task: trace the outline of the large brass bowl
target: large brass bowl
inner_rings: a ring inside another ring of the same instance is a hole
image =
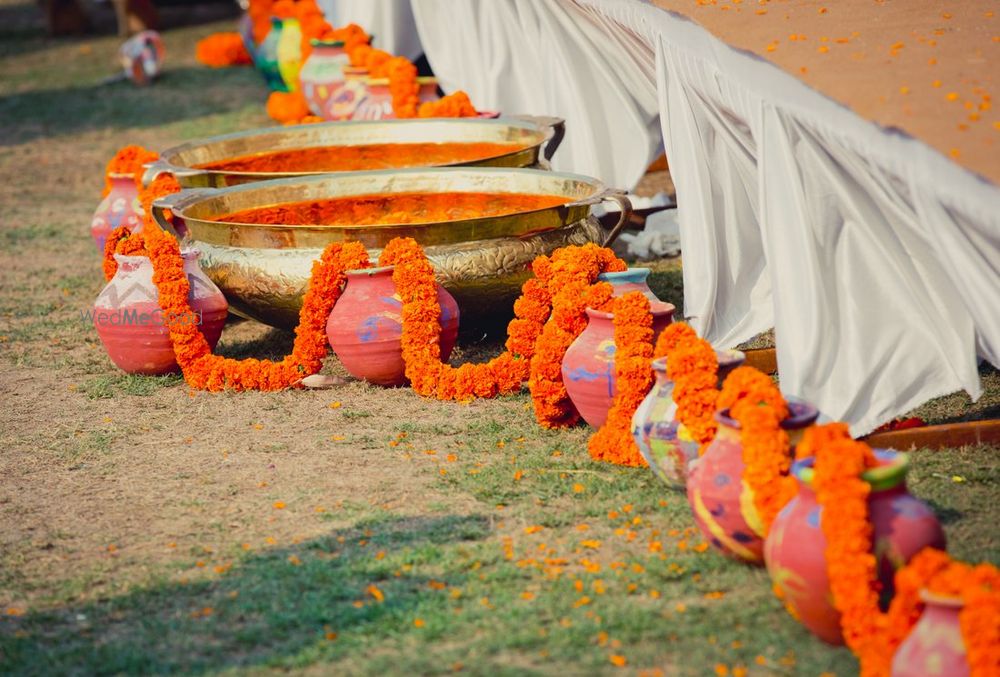
[[[534,258],[566,245],[613,241],[632,210],[628,200],[621,191],[609,190],[595,178],[531,169],[481,168],[443,168],[332,174],[253,183],[230,188],[185,190],[155,201],[152,212],[157,221],[202,252],[202,267],[226,295],[232,311],[275,327],[294,328],[312,266],[328,243],[340,241],[362,241],[376,262],[382,248],[395,236],[410,236],[422,244],[435,267],[439,280],[458,300],[464,327],[494,325],[510,317],[512,304]],[[375,226],[322,226],[303,224],[263,225],[214,221],[225,214],[283,203],[395,192],[481,192],[559,195],[568,199],[565,205],[504,216],[435,223]],[[591,206],[606,200],[617,202],[621,209],[620,221],[606,234],[590,212]],[[165,208],[173,213],[173,226],[165,218]]]
[[[454,165],[465,166],[530,167],[551,159],[564,137],[564,120],[552,117],[515,116],[496,119],[428,119],[334,122],[266,128],[212,137],[183,144],[164,151],[158,161],[148,166],[144,179],[147,184],[163,173],[171,173],[185,188],[234,186],[249,182],[308,175],[319,175],[330,172],[249,172],[200,169],[196,166],[236,158],[282,151],[319,147],[378,144],[433,143],[508,143],[522,146],[518,151]]]

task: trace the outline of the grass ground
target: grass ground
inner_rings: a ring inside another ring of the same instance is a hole
[[[586,456],[587,429],[548,433],[533,424],[526,395],[460,406],[424,401],[407,390],[378,390],[356,382],[334,391],[239,395],[191,393],[178,378],[143,379],[115,372],[91,328],[78,317],[100,291],[99,259],[87,233],[107,158],[127,142],[161,149],[186,139],[266,124],[263,86],[249,68],[209,72],[192,59],[194,40],[229,23],[191,27],[166,32],[169,70],[153,88],[95,84],[114,69],[115,38],[50,41],[39,38],[31,5],[1,0],[0,10],[0,282],[0,672],[20,674],[153,672],[403,674],[463,671],[475,674],[592,674],[660,670],[663,674],[850,675],[858,668],[848,652],[816,641],[782,610],[763,571],[740,566],[704,549],[683,496],[666,490],[645,470],[595,465]],[[916,453],[910,490],[934,505],[957,557],[1000,562],[998,449],[985,447]],[[267,357],[288,351],[290,336],[246,322],[227,327],[220,350],[227,355]],[[654,287],[670,301],[682,300],[677,264],[657,263]],[[463,344],[459,358],[489,355],[497,344]],[[958,398],[947,411],[959,415],[968,404]]]

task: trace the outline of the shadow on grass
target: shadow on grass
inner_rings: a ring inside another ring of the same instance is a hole
[[[0,137],[0,146],[21,144],[40,137],[50,137],[108,128],[154,127],[203,116],[223,114],[262,104],[267,94],[256,72],[249,67],[220,70],[196,67],[168,67],[154,86],[144,88],[122,81],[109,84],[90,83],[79,86],[28,91],[0,97],[0,128],[4,132]]]
[[[229,340],[224,336],[217,348],[215,353],[223,357],[235,359],[246,359],[250,358],[259,359],[280,360],[291,353],[294,345],[294,333],[276,328],[271,328],[264,334],[256,338],[243,340]],[[241,318],[235,318],[235,322],[246,322]]]
[[[185,672],[189,674],[260,665],[293,667],[348,658],[366,660],[366,655],[413,629],[416,616],[426,619],[428,636],[435,634],[435,619],[449,613],[449,595],[431,587],[427,578],[405,574],[406,564],[437,565],[451,585],[462,585],[473,565],[445,548],[482,540],[490,533],[485,517],[452,515],[438,518],[384,519],[365,522],[289,549],[277,549],[250,556],[213,581],[185,584],[165,583],[106,600],[0,620],[0,666],[5,674],[97,674]],[[375,584],[386,598],[377,603],[367,588]],[[337,642],[326,636],[330,631],[342,635]],[[391,554],[381,559],[374,556],[376,549]],[[358,547],[361,540],[367,541],[367,548]]]

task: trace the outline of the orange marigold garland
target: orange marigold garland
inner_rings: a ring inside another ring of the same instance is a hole
[[[552,312],[537,341],[534,355],[531,360],[529,382],[536,418],[543,427],[556,428],[573,425],[580,419],[562,382],[561,365],[567,349],[587,326],[586,307],[602,307],[611,297],[611,286],[606,283],[594,284],[600,273],[624,271],[628,267],[608,249],[589,244],[583,246],[562,248],[553,253],[551,257],[539,257],[532,266],[538,275],[547,277],[552,298]]]
[[[477,117],[479,113],[472,103],[466,92],[460,90],[447,95],[436,101],[430,101],[420,104],[416,114],[421,118],[450,118]]]
[[[117,272],[117,263],[114,254],[129,255],[145,255],[144,242],[141,236],[135,235],[125,226],[119,226],[112,231],[106,240],[102,264],[102,269],[106,280],[110,281]]]
[[[780,425],[789,415],[788,406],[776,385],[768,376],[751,367],[739,367],[728,376],[717,399],[717,406],[721,409],[729,408],[731,417],[740,423],[742,454],[745,467],[743,476],[753,495],[753,502],[760,522],[761,536],[766,535],[778,513],[796,494],[796,482],[790,474],[791,459],[789,435]]]
[[[250,64],[252,60],[244,45],[243,40],[239,33],[231,32],[213,33],[200,41],[196,44],[196,57],[198,61],[209,67],[218,68]]]
[[[716,410],[718,371],[718,364],[715,351],[709,343],[699,337],[691,337],[682,332],[673,349],[667,352],[667,375],[674,383],[673,397],[677,407],[677,419],[703,448],[714,438],[717,427],[714,417]]]
[[[814,455],[816,459],[813,486],[823,511],[821,527],[827,540],[826,563],[834,605],[840,613],[845,640],[860,661],[862,676],[883,677],[889,675],[894,654],[918,620],[923,608],[919,593],[925,589],[935,594],[962,599],[960,624],[972,676],[995,675],[1000,667],[1000,572],[990,564],[972,566],[951,560],[946,553],[928,547],[895,573],[895,595],[885,613],[879,610],[879,588],[876,557],[873,553],[873,530],[868,513],[869,484],[862,479],[862,473],[878,463],[867,444],[851,440],[846,423],[833,423],[809,428],[798,448],[798,456]]]
[[[528,376],[529,359],[533,353],[535,340],[549,314],[547,294],[535,280],[525,283],[522,296],[515,304],[516,317],[510,324],[511,330],[506,352],[484,364],[465,364],[456,368],[441,362],[440,349],[440,314],[433,268],[419,245],[410,238],[397,238],[389,243],[380,257],[380,264],[395,266],[393,277],[397,292],[403,301],[402,318],[402,349],[406,375],[416,393],[444,400],[468,400],[475,397],[486,398],[516,392]]]
[[[629,466],[641,466],[646,464],[631,434],[631,419],[652,385],[653,375],[651,364],[653,353],[653,340],[652,317],[649,300],[642,292],[630,292],[612,302],[615,352],[615,370],[617,391],[604,425],[589,439],[588,448],[593,459]]]
[[[876,675],[882,671],[873,671],[872,658],[885,652],[879,641],[885,627],[885,618],[879,609],[877,562],[872,550],[873,528],[868,516],[868,500],[870,485],[861,478],[862,473],[877,464],[872,451],[868,446],[847,437],[826,442],[817,449],[813,485],[819,504],[824,507],[820,526],[827,541],[826,558],[833,603],[840,613],[845,642],[862,661],[862,674]]]
[[[266,106],[267,113],[272,119],[285,124],[294,124],[299,122],[310,115],[310,109],[301,91],[289,92],[274,91],[269,95]]]
[[[359,243],[333,243],[325,249],[320,261],[314,263],[308,289],[301,309],[292,353],[279,362],[252,359],[234,360],[213,355],[199,329],[193,325],[175,323],[170,326],[170,335],[176,357],[187,383],[193,387],[213,391],[228,389],[238,390],[255,389],[266,391],[281,390],[295,385],[305,377],[318,372],[327,353],[325,324],[346,280],[346,270],[368,267],[367,250]],[[158,290],[160,307],[169,315],[191,313],[188,301],[189,284],[184,274],[179,245],[174,238],[158,228],[147,228],[144,232],[147,253],[154,267],[153,281]]]
[[[697,335],[693,328],[685,322],[673,322],[664,329],[660,334],[656,342],[654,349],[654,358],[667,357],[681,342],[696,339]]]
[[[106,196],[111,190],[111,175],[118,175],[127,174],[132,175],[138,188],[142,188],[142,175],[144,171],[143,165],[156,161],[159,157],[158,153],[149,150],[139,145],[130,145],[119,149],[115,155],[107,164],[105,172],[105,183],[102,195]]]

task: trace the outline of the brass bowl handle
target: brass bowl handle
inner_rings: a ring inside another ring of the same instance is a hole
[[[619,219],[610,230],[602,243],[602,247],[609,247],[618,237],[628,221],[633,211],[631,202],[625,192],[617,189],[606,189],[590,197],[571,203],[567,206],[595,205],[607,201],[615,202],[619,206],[620,212]]]
[[[142,178],[143,186],[148,186],[157,178],[163,174],[171,174],[178,178],[184,177],[185,178],[209,173],[207,171],[198,169],[178,167],[161,158],[152,163],[144,165],[145,171]]]
[[[210,188],[198,188],[196,189],[185,189],[179,192],[160,197],[153,201],[151,206],[152,218],[161,228],[182,242],[189,238],[190,232],[183,219],[177,212],[204,198],[214,195],[219,190]],[[172,211],[173,222],[166,217],[166,210]]]
[[[545,160],[550,161],[561,144],[565,136],[565,120],[559,117],[549,116],[515,115],[511,118],[527,122],[534,125],[541,129],[547,128],[547,133],[543,150],[543,156]]]

